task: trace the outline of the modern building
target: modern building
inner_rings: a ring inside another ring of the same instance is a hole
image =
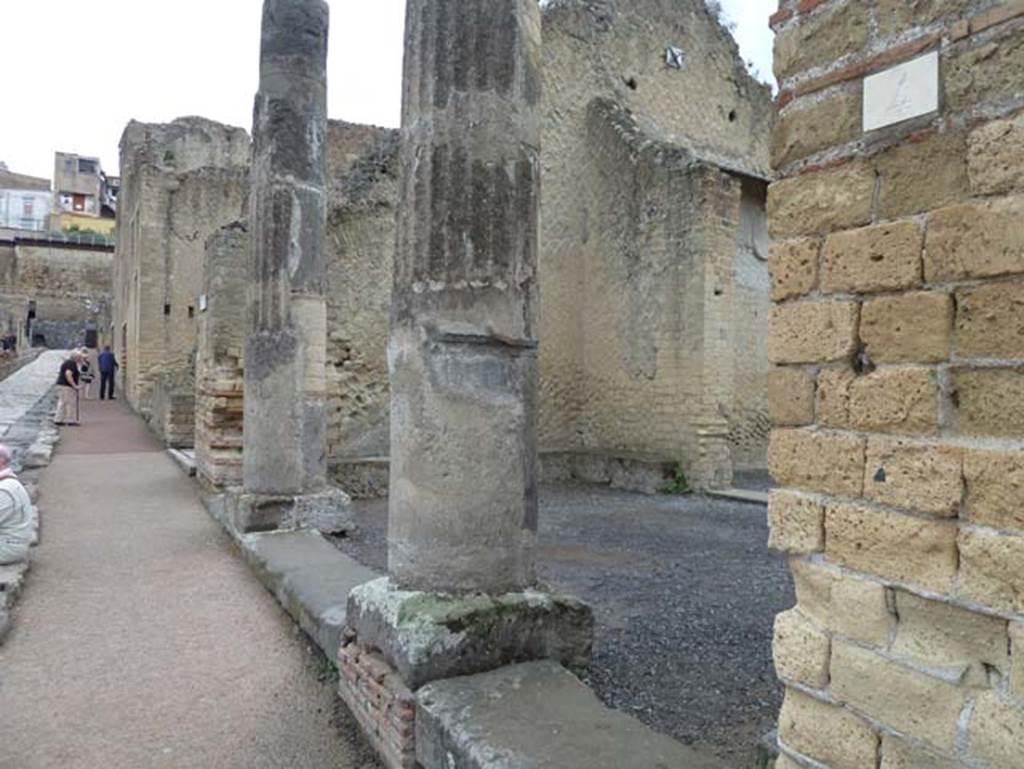
[[[52,199],[49,180],[11,172],[3,165],[0,169],[0,228],[39,231],[45,230]]]
[[[99,158],[82,156],[71,153],[56,152],[55,157],[53,187],[53,213],[50,220],[50,229],[60,231],[90,231],[106,235],[113,234],[115,227],[116,202],[113,206],[110,201],[116,201],[116,192],[120,184],[117,177],[107,177],[103,171]]]

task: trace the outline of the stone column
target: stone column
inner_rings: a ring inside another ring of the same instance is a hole
[[[265,0],[263,9],[259,90],[254,109],[251,209],[252,254],[247,344],[245,351],[245,392],[243,486],[245,497],[235,523],[243,530],[271,529],[309,524],[322,528],[336,528],[333,518],[348,499],[328,487],[326,467],[326,371],[325,236],[327,207],[325,145],[327,129],[326,98],[326,66],[329,10],[323,0]]]
[[[389,352],[392,397],[389,562],[391,577],[367,583],[350,593],[347,618],[352,633],[338,661],[344,673],[340,691],[358,717],[368,712],[359,686],[362,659],[381,657],[411,690],[438,678],[470,674],[529,659],[555,658],[573,666],[587,660],[593,620],[585,604],[535,588],[534,557],[537,519],[536,470],[536,329],[540,114],[540,15],[536,0],[409,0],[407,7],[401,188]]]
[[[401,195],[389,351],[392,393],[389,569],[398,586],[424,590],[499,593],[532,585],[536,516],[536,331],[540,118],[540,23],[535,1],[469,2],[464,8],[434,0],[408,2],[403,107]]]

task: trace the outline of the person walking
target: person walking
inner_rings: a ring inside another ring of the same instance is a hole
[[[82,359],[81,353],[76,350],[72,355],[62,363],[57,381],[58,399],[57,411],[55,417],[55,425],[79,425],[79,409],[78,398],[80,386],[80,376],[79,365]]]
[[[0,444],[0,565],[16,563],[27,559],[30,546],[34,538],[35,530],[35,512],[28,493],[15,474],[12,467],[13,453],[8,446]]]
[[[115,400],[115,375],[119,365],[109,345],[104,347],[102,352],[98,355],[98,365],[100,373],[100,400],[108,399]]]

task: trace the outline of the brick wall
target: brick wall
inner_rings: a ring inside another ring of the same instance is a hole
[[[979,767],[1013,769],[1024,761],[1024,396],[1024,2],[858,0],[822,2],[786,0],[773,18],[782,115],[773,139],[773,159],[780,176],[769,192],[772,288],[770,403],[774,425],[768,460],[780,487],[770,500],[771,546],[788,554],[797,589],[797,606],[776,619],[774,649],[777,672],[788,688],[780,720],[781,769],[796,766],[910,768]],[[940,110],[866,134],[861,123],[863,77],[928,51],[939,51]]]

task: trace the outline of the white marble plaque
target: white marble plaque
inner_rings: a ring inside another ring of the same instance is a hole
[[[868,132],[939,110],[939,67],[938,52],[931,52],[887,70],[865,78],[863,86],[863,131]]]

